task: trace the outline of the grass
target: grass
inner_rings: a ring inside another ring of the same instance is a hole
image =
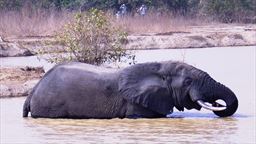
[[[122,27],[130,34],[140,34],[155,33],[159,33],[166,34],[174,32],[187,32],[188,30],[188,26],[196,25],[200,25],[201,23],[202,22],[196,19],[187,19],[183,17],[176,17],[169,15],[159,15],[152,13],[149,14],[143,17],[137,16],[132,17],[130,16],[117,20],[115,20],[116,24]]]
[[[64,26],[68,22],[73,19],[73,13],[71,12],[62,11],[46,10],[42,10],[38,9],[34,10],[28,8],[24,8],[20,11],[10,11],[0,12],[0,37],[39,37],[52,36]],[[137,34],[160,33],[185,32],[188,30],[188,26],[195,25],[201,25],[203,21],[193,19],[189,19],[182,17],[176,17],[169,15],[159,15],[155,13],[150,13],[144,17],[136,16],[127,16],[120,19],[116,19],[113,15],[111,18],[114,24],[121,27],[130,34]]]
[[[0,36],[7,37],[32,37],[36,36],[40,37],[45,36],[50,36],[54,35],[55,32],[61,29],[64,24],[68,22],[71,18],[72,17],[70,13],[64,12],[49,11],[43,10],[37,9],[39,10],[32,10],[24,9],[19,12],[18,11],[14,11],[0,12]]]

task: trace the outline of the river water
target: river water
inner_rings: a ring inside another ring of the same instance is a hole
[[[239,144],[250,143],[256,143],[256,94],[255,90],[256,68],[256,46],[248,47],[212,48],[201,49],[163,50],[136,51],[137,61],[139,62],[173,60],[184,61],[201,69],[208,72],[213,78],[229,87],[237,95],[239,102],[239,107],[237,112],[232,117],[224,118],[218,118],[212,112],[205,110],[198,111],[194,110],[179,112],[176,110],[169,118],[153,119],[123,119],[95,120],[91,119],[87,120],[57,119],[34,119],[30,117],[26,118],[22,118],[22,106],[25,98],[10,98],[0,99],[0,144],[54,144],[58,143],[65,144],[98,143],[215,143],[235,143]],[[44,61],[38,61],[35,56],[25,58],[0,58],[1,66],[27,65],[38,66],[43,65],[48,69],[52,66]]]

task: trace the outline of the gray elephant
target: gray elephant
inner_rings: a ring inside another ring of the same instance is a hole
[[[44,118],[107,118],[155,118],[164,117],[172,112],[175,106],[181,112],[185,108],[189,110],[194,108],[198,110],[202,107],[211,110],[217,115],[221,117],[231,116],[235,113],[238,107],[238,101],[234,93],[228,88],[212,79],[207,73],[187,64],[180,62],[168,61],[164,62],[160,62],[136,64],[123,69],[112,69],[99,67],[81,63],[69,63],[57,65],[47,72],[43,78],[39,81],[25,101],[23,109],[23,117],[27,117],[30,111],[33,118]],[[225,101],[226,105],[217,103],[218,98]]]

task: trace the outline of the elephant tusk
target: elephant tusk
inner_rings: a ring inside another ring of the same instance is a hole
[[[207,104],[201,100],[197,100],[197,103],[204,108],[209,110],[216,111],[222,111],[226,109],[226,106],[218,107],[211,106]]]

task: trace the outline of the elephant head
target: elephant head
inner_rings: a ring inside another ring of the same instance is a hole
[[[201,107],[214,111],[213,112],[217,115],[221,117],[231,116],[235,113],[238,107],[238,101],[234,93],[228,88],[221,84],[217,82],[212,78],[207,73],[192,66],[184,63],[178,62],[166,61],[168,62],[156,63],[152,63],[138,64],[127,68],[121,72],[118,85],[120,94],[129,102],[141,105],[144,107],[161,114],[166,115],[173,111],[174,106],[179,110],[183,112],[184,108],[189,109],[196,109],[200,111]],[[221,99],[227,104],[223,106],[215,101]]]

